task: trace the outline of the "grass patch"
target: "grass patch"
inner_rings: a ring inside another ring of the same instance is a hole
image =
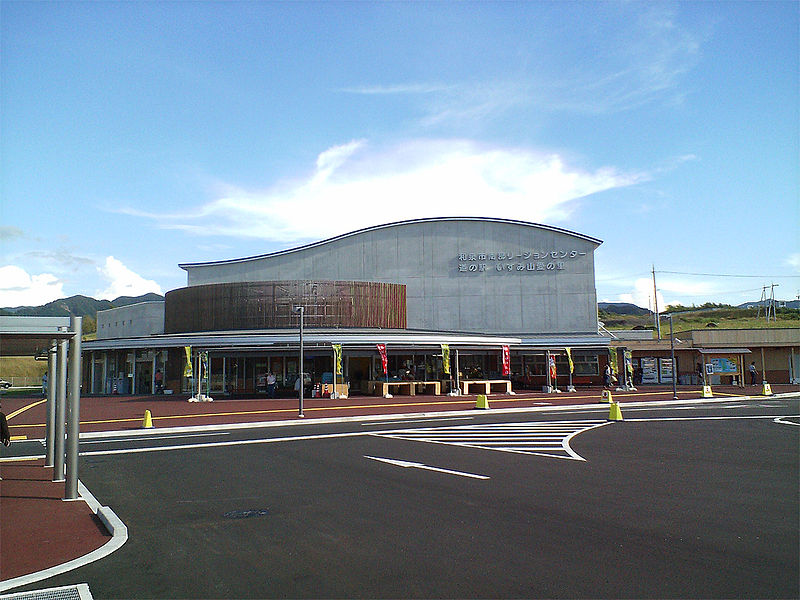
[[[37,361],[32,357],[18,357],[0,357],[0,377],[7,379],[14,377],[25,377],[41,379],[42,375],[47,371],[48,364],[47,361]]]

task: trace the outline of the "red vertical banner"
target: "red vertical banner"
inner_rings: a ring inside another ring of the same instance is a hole
[[[502,345],[502,376],[510,376],[510,349],[508,345]]]
[[[386,349],[386,344],[377,344],[376,346],[381,358],[382,367],[384,375],[388,374],[388,369]]]

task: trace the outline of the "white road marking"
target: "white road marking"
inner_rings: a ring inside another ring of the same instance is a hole
[[[753,419],[776,419],[775,415],[741,415],[739,416],[706,416],[684,417],[665,417],[643,418],[626,418],[625,422],[647,422],[670,421],[685,421],[708,420],[730,420]],[[784,415],[776,418],[798,418],[798,415]]]
[[[292,441],[301,441],[321,439],[351,437],[372,435],[373,432],[348,432],[346,433],[325,434],[302,436],[294,436],[278,438],[258,439],[213,442],[194,444],[188,444],[169,446],[164,446],[107,450],[80,452],[79,456],[88,456],[122,454],[182,450],[234,446],[273,443]]]
[[[415,468],[448,474],[477,479],[486,480],[490,479],[490,477],[471,473],[447,469],[435,467],[415,462],[384,458],[365,455],[365,458],[405,468]]]
[[[362,426],[384,425],[401,425],[407,423],[435,422],[452,421],[458,421],[473,420],[475,417],[453,417],[451,418],[441,418],[419,419],[409,420],[401,419],[372,422],[366,422],[362,423]]]
[[[144,437],[140,436],[129,438],[120,438],[93,440],[84,440],[80,441],[80,444],[97,444],[119,442],[132,442],[147,441],[161,439],[171,439],[197,437],[226,436],[231,434],[227,432],[221,432],[217,433],[201,433],[177,435],[156,435]]]
[[[569,443],[573,437],[585,431],[606,425],[609,421],[587,420],[585,421],[555,421],[516,423],[501,423],[430,428],[407,429],[384,432],[374,432],[375,436],[483,449],[513,453],[541,455],[556,458],[584,461],[585,459],[572,450]]]

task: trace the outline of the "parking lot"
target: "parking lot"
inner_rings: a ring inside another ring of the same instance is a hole
[[[210,431],[207,438],[82,444],[81,480],[128,525],[130,539],[121,549],[101,561],[46,581],[43,586],[87,582],[95,598],[360,597],[798,597],[798,401],[788,399],[663,409],[626,410],[624,423],[607,423],[601,409],[566,412],[474,416],[297,426],[278,430]],[[150,451],[153,444],[169,446],[171,450]]]

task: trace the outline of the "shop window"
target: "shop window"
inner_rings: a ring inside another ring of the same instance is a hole
[[[599,359],[597,355],[579,355],[573,354],[574,374],[576,375],[595,376],[599,375]]]

